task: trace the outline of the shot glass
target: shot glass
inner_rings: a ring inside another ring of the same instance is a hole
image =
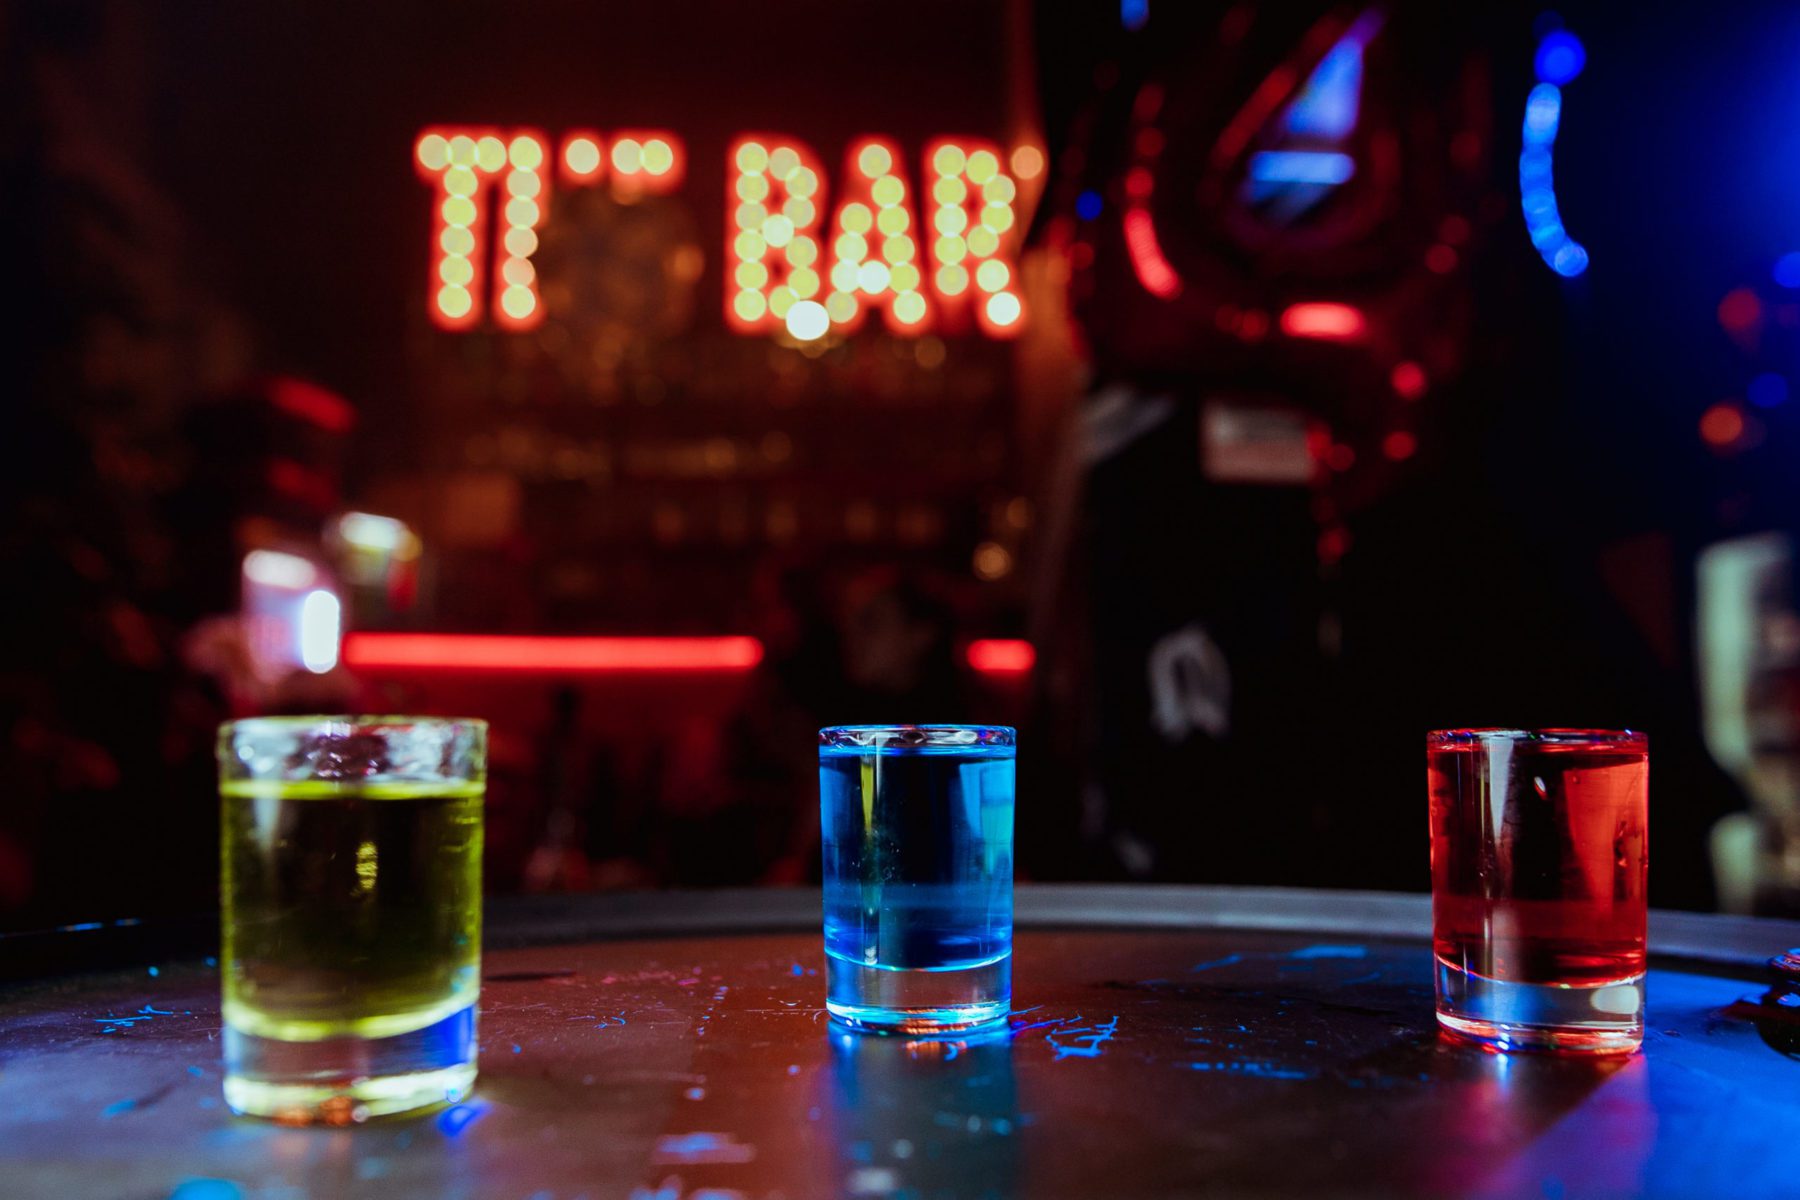
[[[1432,732],[1427,738],[1437,1019],[1446,1030],[1494,1048],[1617,1053],[1635,1051],[1642,1039],[1646,953],[1648,739],[1632,731],[1468,729]]]
[[[468,719],[322,716],[244,720],[222,726],[218,744],[222,821],[222,959],[226,1101],[233,1111],[293,1123],[343,1124],[462,1099],[475,1081],[486,724]]]
[[[1009,727],[949,725],[907,726],[828,727],[819,733],[827,1008],[835,1020],[853,1029],[923,1035],[966,1031],[1004,1022],[1010,1005],[1015,774],[1015,732]]]

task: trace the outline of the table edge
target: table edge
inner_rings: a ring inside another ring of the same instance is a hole
[[[1431,904],[1429,895],[1371,891],[1169,884],[1054,884],[1021,884],[1015,891],[1015,922],[1023,929],[1241,929],[1423,941],[1431,935]],[[821,892],[810,888],[733,888],[727,889],[499,898],[489,903],[486,943],[499,947],[601,939],[804,931],[817,928],[821,919]],[[1650,951],[1659,964],[1691,963],[1761,970],[1770,957],[1800,943],[1800,921],[1655,910],[1650,915]]]

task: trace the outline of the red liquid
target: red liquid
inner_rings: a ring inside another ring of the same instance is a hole
[[[1428,753],[1435,954],[1447,966],[1503,982],[1592,986],[1635,977],[1645,970],[1647,751],[1642,745],[1567,746],[1525,739],[1431,748]]]

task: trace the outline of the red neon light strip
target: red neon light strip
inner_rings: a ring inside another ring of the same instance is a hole
[[[981,639],[970,643],[966,652],[966,659],[971,669],[984,674],[1007,675],[1025,674],[1035,665],[1035,651],[1030,642],[1016,639]]]
[[[1125,215],[1123,225],[1131,264],[1141,285],[1154,296],[1167,301],[1176,297],[1182,292],[1182,282],[1179,275],[1165,257],[1158,241],[1152,217],[1147,208],[1133,207]]]
[[[346,635],[341,658],[348,668],[375,672],[436,671],[523,674],[581,674],[751,670],[762,660],[763,646],[753,637],[599,637],[391,633],[363,632]],[[1035,666],[1035,650],[1029,642],[1015,639],[981,639],[968,644],[965,658],[970,668],[982,674],[1013,675],[1028,673]]]
[[[375,671],[451,671],[520,674],[585,674],[696,671],[746,671],[756,666],[764,656],[761,642],[752,637],[578,637],[364,632],[345,637],[342,659],[348,668]]]

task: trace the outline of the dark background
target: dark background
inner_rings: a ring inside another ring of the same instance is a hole
[[[1712,906],[1708,830],[1747,797],[1703,740],[1695,561],[1720,540],[1794,526],[1796,406],[1747,402],[1753,377],[1792,378],[1800,309],[1771,269],[1799,244],[1799,14],[1781,5],[1499,8],[1469,19],[1396,3],[1368,61],[1368,115],[1407,147],[1382,234],[1272,266],[1252,254],[1165,306],[1133,284],[1118,223],[1132,153],[1131,99],[1147,79],[1199,96],[1168,121],[1167,178],[1180,177],[1182,145],[1204,145],[1332,6],[1153,5],[1141,30],[1109,4],[310,5],[286,9],[120,2],[14,4],[1,19],[0,236],[9,288],[4,574],[16,603],[0,649],[0,925],[19,927],[206,907],[215,884],[211,728],[234,714],[340,708],[471,712],[496,721],[488,878],[498,890],[796,881],[813,875],[811,730],[844,720],[992,719],[1021,725],[1021,873],[1410,888],[1426,885],[1418,734],[1445,725],[1604,725],[1652,732],[1658,903]],[[831,185],[855,136],[889,134],[910,160],[945,132],[1046,148],[1021,269],[1032,319],[1017,341],[862,332],[809,351],[724,328],[721,200],[729,141],[756,129],[792,133],[818,150]],[[423,128],[466,124],[541,130],[660,128],[682,137],[689,159],[681,191],[636,209],[665,246],[697,245],[703,265],[673,320],[650,328],[597,324],[622,339],[598,368],[583,338],[440,332],[425,318],[431,195],[409,160]],[[255,547],[318,547],[324,523],[351,508],[405,519],[425,544],[412,606],[351,605],[352,629],[762,637],[769,657],[749,676],[471,678],[346,672],[252,686],[227,652],[241,556]],[[1209,479],[1196,452],[1206,406],[1224,396],[1279,401],[1359,450],[1358,467],[1308,487],[1241,487]],[[1549,272],[1527,241],[1518,202],[1519,125],[1538,39],[1559,20],[1581,36],[1589,62],[1566,88],[1554,168],[1561,213],[1593,265],[1572,281]],[[1441,360],[1425,397],[1402,406],[1367,351],[1227,333],[1225,316],[1350,289],[1374,312],[1417,282],[1427,299],[1394,308],[1369,343]],[[1163,634],[1193,621],[1212,632],[1232,666],[1232,731],[1173,743],[1149,735],[1144,657]],[[1171,415],[1117,456],[1082,459],[1105,390],[1172,399]],[[1421,275],[1405,225],[1427,230],[1459,203],[1474,227],[1449,275]],[[298,425],[271,401],[285,380],[305,380],[348,403],[353,430]],[[1159,189],[1158,223],[1185,270],[1218,242],[1212,216],[1172,201]],[[1032,675],[971,671],[966,644],[997,636],[1036,643]],[[1452,115],[1487,112],[1475,166],[1441,188]],[[1741,433],[1711,445],[1699,424],[1720,403],[1741,417]],[[1380,429],[1404,419],[1418,453],[1385,461]],[[1201,72],[1189,68],[1233,21],[1251,31]],[[1720,303],[1741,291],[1757,318],[1727,330]],[[462,515],[509,512],[477,535]]]

